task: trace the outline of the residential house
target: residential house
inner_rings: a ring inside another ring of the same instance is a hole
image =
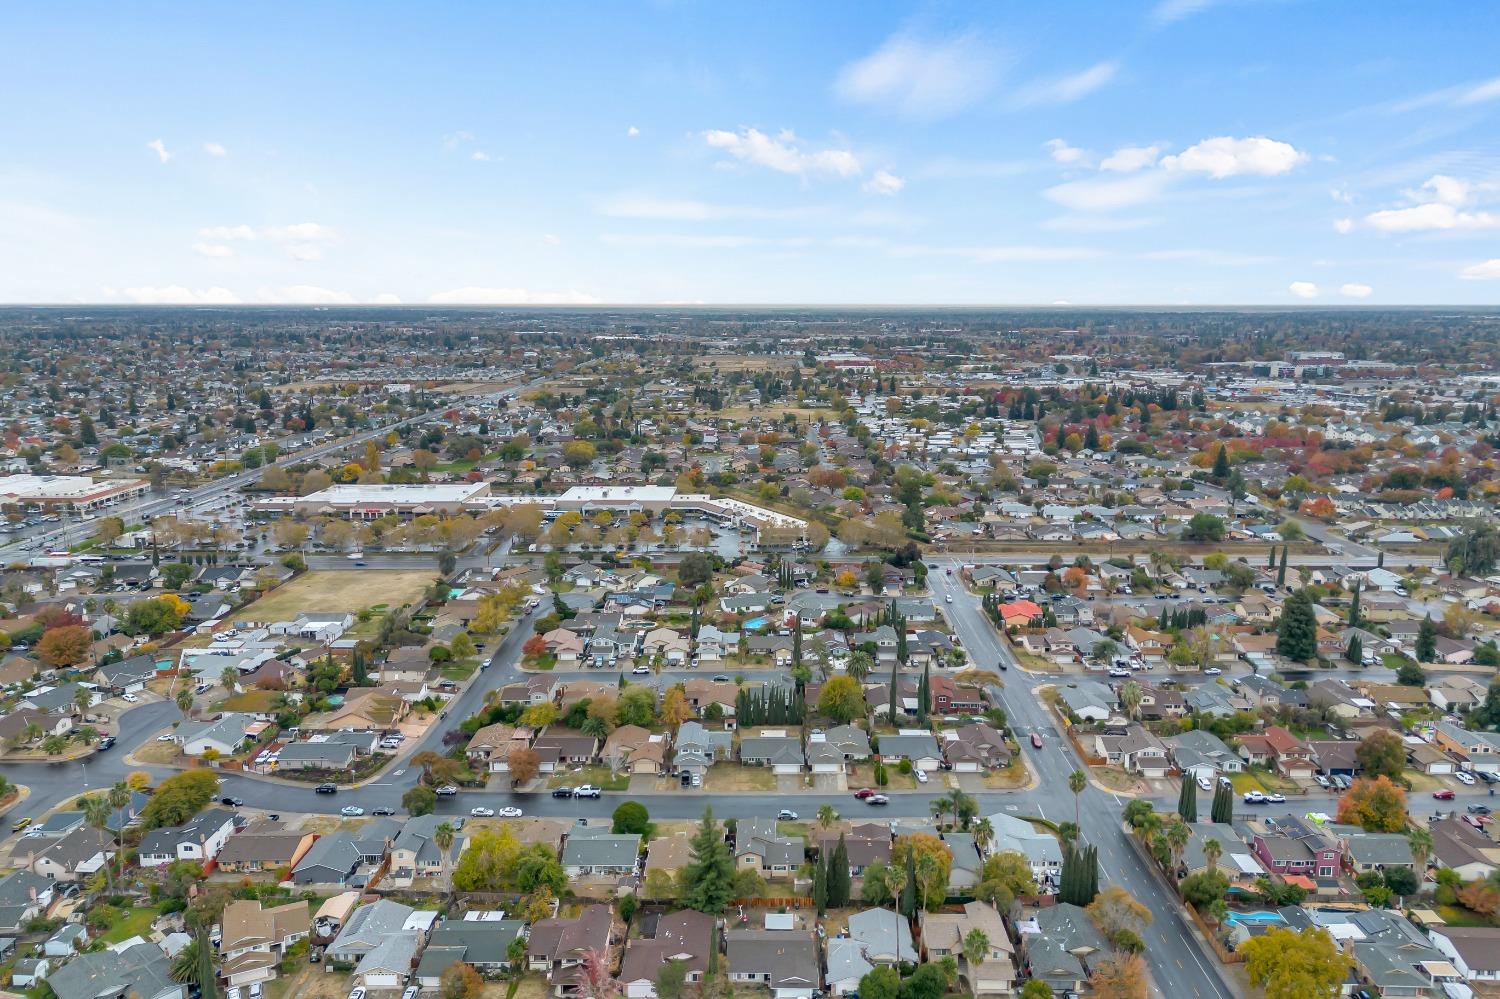
[[[944,759],[955,772],[979,772],[990,769],[1009,766],[1012,756],[1009,745],[999,730],[984,722],[974,722],[953,730],[942,730],[937,735]]]
[[[47,911],[53,901],[55,881],[28,870],[17,870],[0,879],[0,933],[13,937],[19,935],[26,923]]]
[[[102,869],[116,854],[113,836],[105,831],[83,825],[54,840],[44,837],[24,837],[13,853],[26,856],[26,867],[35,874],[57,881],[80,881]]]
[[[436,991],[439,987],[443,973],[455,963],[462,961],[486,976],[494,976],[507,972],[510,967],[509,949],[513,942],[526,937],[526,923],[519,919],[491,918],[444,918],[434,926],[415,972],[415,985],[425,990]],[[499,913],[470,913],[484,917],[495,916]]]
[[[777,830],[775,820],[766,818],[746,818],[736,823],[735,842],[735,861],[738,866],[753,869],[767,877],[785,877],[794,873],[806,858],[802,840],[781,836]]]
[[[655,922],[654,934],[648,938],[630,940],[627,944],[618,979],[626,999],[657,999],[656,983],[664,966],[670,961],[681,961],[685,966],[687,983],[701,982],[708,971],[710,948],[718,947],[718,934],[713,917],[689,909],[659,916]]]
[[[170,972],[170,959],[156,943],[141,942],[132,945],[82,954],[51,972],[46,982],[58,999],[167,999],[185,999],[187,986],[174,980]]]
[[[230,986],[241,986],[276,978],[279,963],[292,944],[309,936],[311,923],[308,902],[302,900],[267,909],[257,900],[234,900],[226,906],[221,917],[222,937],[219,947],[220,971]]]
[[[926,961],[937,961],[951,956],[959,963],[961,975],[968,981],[970,994],[989,995],[1008,995],[1014,990],[1017,977],[1014,946],[1001,914],[992,906],[982,901],[972,901],[964,904],[962,914],[946,912],[920,914],[923,943]],[[974,929],[982,930],[988,942],[988,950],[976,965],[971,965],[964,954],[964,939]]]
[[[800,737],[784,729],[763,729],[758,735],[741,735],[739,747],[740,761],[746,765],[769,766],[776,774],[798,774],[805,766],[806,760]]]
[[[1244,768],[1244,761],[1220,738],[1207,730],[1196,729],[1163,739],[1173,763],[1183,773],[1196,779],[1205,777],[1212,779],[1224,775],[1240,773]]]
[[[885,762],[909,760],[914,767],[926,771],[936,771],[944,758],[932,733],[922,730],[903,730],[891,735],[882,736],[879,745],[879,757]]]
[[[1112,949],[1082,908],[1069,902],[1039,909],[1036,915],[1034,931],[1029,928],[1022,934],[1022,950],[1032,978],[1045,981],[1056,994],[1085,992],[1094,967],[1112,954]]]
[[[1270,725],[1259,733],[1246,733],[1235,737],[1239,754],[1248,764],[1269,766],[1283,776],[1290,778],[1311,778],[1315,768],[1311,749],[1301,740],[1280,726]]]
[[[613,834],[606,825],[596,828],[580,827],[569,834],[565,843],[561,859],[562,866],[570,878],[587,876],[622,877],[636,872],[642,838],[637,834]]]
[[[1434,947],[1445,956],[1468,982],[1500,982],[1500,927],[1467,927],[1442,925],[1428,927],[1427,936]]]
[[[918,954],[909,923],[905,917],[891,909],[873,908],[850,914],[848,921],[849,936],[862,945],[865,957],[875,965],[895,967],[902,963],[918,963]]]
[[[226,809],[210,808],[199,813],[180,826],[162,827],[145,833],[141,839],[138,864],[143,867],[161,867],[178,860],[194,861],[204,863],[215,858],[236,829],[236,814]]]
[[[388,938],[401,933],[419,933],[424,937],[435,919],[436,913],[420,910],[386,899],[380,899],[355,909],[325,951],[328,960],[354,965],[378,947]]]
[[[411,818],[404,822],[392,841],[389,866],[386,881],[398,887],[409,887],[418,878],[429,878],[441,876],[446,858],[436,842],[436,829],[448,819],[435,813]],[[449,859],[462,855],[465,837],[457,835],[449,849]]]
[[[324,884],[350,884],[363,858],[352,836],[345,830],[319,837],[293,868],[292,881],[299,885]]]
[[[665,735],[651,732],[639,726],[625,725],[617,728],[607,737],[600,755],[602,761],[616,773],[624,772],[634,774],[662,775],[667,770],[667,739]]]
[[[1126,771],[1150,778],[1164,778],[1170,769],[1168,749],[1162,740],[1139,724],[1132,723],[1123,730],[1111,730],[1093,735],[1092,739],[1094,755],[1105,760],[1108,764],[1122,767]]]
[[[251,731],[259,725],[251,715],[231,712],[214,719],[182,722],[172,734],[173,741],[179,745],[185,755],[194,756],[213,754],[222,757],[234,756],[248,742]]]
[[[855,824],[846,832],[835,834],[827,830],[818,834],[813,844],[821,856],[829,856],[834,851],[841,836],[844,840],[851,875],[857,877],[862,876],[866,868],[877,861],[883,864],[890,864],[892,849],[892,839],[889,827],[880,823]]]
[[[216,859],[218,869],[230,873],[252,873],[292,867],[312,846],[316,838],[312,832],[293,831],[278,821],[264,820],[255,823],[229,838],[221,848]]]
[[[993,831],[987,849],[988,856],[1013,850],[1025,857],[1035,879],[1040,885],[1055,884],[1060,879],[1063,856],[1058,839],[1049,832],[1039,830],[1028,821],[1002,811],[987,817]]]
[[[554,917],[538,921],[532,927],[527,946],[527,965],[529,970],[546,974],[555,996],[577,995],[582,983],[579,976],[580,966],[589,952],[607,953],[613,939],[613,916],[609,905],[586,905],[577,916],[572,918]]]
[[[811,933],[792,929],[732,929],[726,933],[730,981],[766,986],[773,999],[811,999],[822,985],[820,955],[817,940]]]
[[[1290,816],[1269,819],[1250,825],[1251,845],[1256,855],[1270,871],[1283,876],[1299,875],[1326,879],[1336,877],[1342,866],[1342,850],[1337,840],[1317,825],[1300,817]]]

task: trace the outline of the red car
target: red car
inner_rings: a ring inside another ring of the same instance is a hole
[[[1455,792],[1450,789],[1442,789],[1433,792],[1433,798],[1439,800],[1453,800],[1455,797]]]
[[[854,796],[858,799],[866,799],[872,796],[876,793],[873,788],[862,788],[854,791]]]
[[[1034,732],[1031,735],[1030,740],[1033,747],[1039,749],[1044,745],[1040,734]]]

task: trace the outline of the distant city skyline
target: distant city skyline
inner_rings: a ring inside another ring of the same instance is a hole
[[[1293,0],[1188,0],[1050,5],[689,4],[666,1],[627,5],[148,5],[13,5],[0,12],[9,63],[0,164],[0,303],[542,305],[640,304],[1482,306],[1500,300],[1500,60],[1488,40],[1500,35],[1500,8],[1452,3],[1362,6]]]

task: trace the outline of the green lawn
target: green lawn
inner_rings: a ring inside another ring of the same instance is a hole
[[[478,669],[479,661],[475,659],[467,659],[450,663],[442,669],[441,674],[445,679],[460,681],[468,679]]]
[[[592,784],[606,791],[623,791],[628,789],[630,781],[628,773],[613,777],[608,767],[595,765],[582,767],[577,773],[570,768],[556,773],[548,780],[547,787],[552,788],[570,786],[574,787],[585,784]]]
[[[1487,917],[1457,905],[1450,906],[1435,906],[1435,909],[1449,926],[1466,927],[1489,927],[1495,925],[1493,921]]]
[[[152,907],[137,907],[124,912],[122,917],[103,934],[102,939],[109,944],[119,943],[134,936],[144,937],[148,934],[151,924],[160,914],[159,909]]]

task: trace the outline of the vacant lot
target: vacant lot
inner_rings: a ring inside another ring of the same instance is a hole
[[[350,571],[316,571],[308,572],[257,601],[238,616],[265,621],[289,619],[302,612],[356,612],[363,608],[384,605],[395,608],[414,602],[433,581],[435,574],[432,570],[354,570]]]

